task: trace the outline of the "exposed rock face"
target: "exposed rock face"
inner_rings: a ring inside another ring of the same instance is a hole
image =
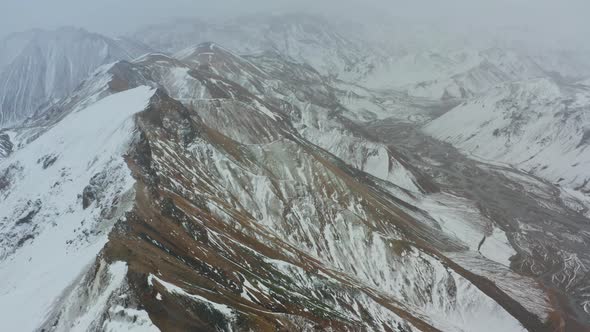
[[[108,186],[109,182],[108,175],[105,171],[94,175],[90,180],[89,185],[84,188],[82,195],[82,203],[84,209],[88,208],[92,203],[100,203],[104,198],[104,189]]]
[[[4,159],[5,158],[12,153],[13,149],[13,145],[8,134],[0,134],[0,160]]]

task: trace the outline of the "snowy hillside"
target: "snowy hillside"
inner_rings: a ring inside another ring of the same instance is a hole
[[[49,313],[60,301],[63,292],[86,271],[106,242],[113,223],[125,213],[133,199],[133,180],[123,158],[134,135],[133,115],[143,110],[153,94],[153,90],[142,87],[108,97],[85,109],[72,113],[32,143],[0,163],[0,245],[0,279],[4,281],[0,287],[0,311],[15,313],[3,317],[3,328],[10,330],[32,331],[43,323]]]
[[[525,170],[567,187],[585,191],[590,190],[590,88],[586,86],[561,86],[547,79],[542,79],[524,82],[508,84],[495,88],[483,96],[466,102],[427,125],[424,130],[435,137],[446,141],[475,156],[488,160],[503,162]]]
[[[147,48],[139,43],[126,39],[120,39],[114,40],[79,29],[71,28],[63,28],[52,31],[34,30],[29,32],[12,35],[0,43],[0,102],[0,128],[15,124],[27,118],[35,112],[64,97],[71,92],[92,72],[101,65],[123,59],[132,59],[147,52]]]

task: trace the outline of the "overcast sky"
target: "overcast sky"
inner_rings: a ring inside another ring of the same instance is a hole
[[[543,37],[548,33],[556,33],[549,38],[575,37],[582,41],[587,40],[590,29],[590,0],[206,0],[8,0],[0,0],[0,36],[13,32],[34,28],[51,28],[67,25],[80,26],[92,31],[113,35],[123,34],[134,30],[140,25],[165,21],[171,18],[180,16],[211,17],[245,14],[257,12],[298,11],[314,12],[327,15],[351,17],[364,12],[366,17],[372,12],[378,12],[392,17],[431,21],[445,21],[462,24],[468,29],[475,24],[489,27],[518,26],[536,32]]]

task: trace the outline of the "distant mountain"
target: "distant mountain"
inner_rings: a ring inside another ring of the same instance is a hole
[[[582,85],[560,85],[548,79],[538,79],[530,81],[504,84],[493,89],[482,96],[466,102],[427,125],[426,131],[435,137],[449,142],[467,152],[485,159],[508,163],[565,186],[588,192],[590,191],[590,87]]]
[[[433,99],[468,98],[475,96],[501,83],[510,82],[546,76],[546,72],[529,57],[519,55],[511,51],[495,48],[482,50],[438,51],[433,51],[418,53],[411,53],[402,56],[385,58],[372,58],[365,66],[366,72],[359,71],[350,80],[374,89],[393,89],[405,92],[412,96],[429,98]]]
[[[3,50],[0,53],[0,72],[7,65],[11,63],[22,51],[26,47],[28,43],[35,35],[40,33],[40,30],[30,30],[24,32],[11,34],[0,40],[0,50]]]
[[[590,51],[557,50],[541,50],[523,50],[522,53],[527,54],[546,71],[571,82],[586,77],[590,76]]]
[[[530,57],[500,48],[441,50],[424,51],[420,49],[395,49],[395,42],[363,38],[363,33],[351,33],[351,29],[338,22],[320,17],[301,14],[292,15],[249,16],[222,22],[209,22],[190,20],[150,26],[140,30],[132,36],[156,49],[173,54],[200,42],[215,41],[241,54],[249,54],[267,51],[277,52],[298,62],[307,63],[324,75],[376,89],[393,89],[405,92],[412,96],[436,99],[469,98],[501,83],[547,76],[546,72]]]
[[[125,38],[117,39],[112,39],[80,29],[70,28],[63,28],[52,31],[35,30],[12,35],[0,42],[0,127],[5,127],[21,121],[73,91],[88,75],[101,65],[123,59],[131,59],[148,52],[148,48],[141,44]]]
[[[364,43],[353,39],[341,33],[337,26],[322,17],[302,14],[246,16],[232,20],[220,22],[207,22],[191,20],[177,21],[164,24],[149,26],[136,32],[133,37],[158,50],[174,53],[199,43],[214,41],[240,54],[249,54],[267,51],[275,51],[292,58],[296,61],[305,62],[324,73],[332,75],[339,75],[350,70],[367,55],[371,54],[369,50],[364,48]]]

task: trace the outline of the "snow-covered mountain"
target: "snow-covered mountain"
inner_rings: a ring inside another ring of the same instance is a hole
[[[471,154],[489,160],[504,162],[532,173],[564,186],[586,192],[590,191],[590,88],[581,84],[568,86],[560,85],[548,79],[541,79],[529,81],[506,84],[493,89],[483,96],[466,102],[430,123],[426,128],[427,132],[438,138],[451,143]]]
[[[15,124],[27,118],[37,111],[43,111],[44,107],[66,96],[71,92],[92,72],[101,65],[123,59],[132,59],[149,51],[146,47],[139,43],[126,38],[112,39],[75,28],[63,28],[52,31],[34,30],[9,36],[0,45],[0,128]]]
[[[95,50],[82,83],[20,123],[0,131],[0,316],[3,329],[31,331],[231,331],[264,330],[307,331],[581,331],[590,324],[590,228],[582,192],[589,190],[586,178],[587,114],[590,86],[555,84],[531,58],[499,48],[389,54],[390,50],[343,33],[341,28],[311,15],[250,16],[222,23],[184,21],[146,28],[134,36],[142,42],[97,38],[87,43],[86,32],[68,30],[62,34],[78,36],[79,54],[60,54],[70,38],[42,37],[51,53],[27,51],[31,44],[17,42],[39,32],[12,36],[3,43],[12,50],[0,56],[0,64],[7,72],[23,59],[52,59],[55,52],[73,61]],[[425,136],[415,127],[435,117],[425,131],[491,160],[532,157],[517,165],[534,175],[499,163],[477,162],[463,157],[450,146]],[[145,43],[162,52],[135,57]],[[545,176],[576,191],[565,191],[533,175]],[[104,65],[119,54],[123,60]]]
[[[240,54],[250,54],[268,51],[278,52],[300,62],[306,62],[323,73],[337,76],[344,72],[348,72],[365,57],[371,54],[371,50],[367,49],[365,43],[343,34],[336,25],[322,17],[303,14],[283,14],[279,15],[258,15],[241,17],[227,21],[215,22],[207,22],[191,20],[184,20],[151,26],[141,29],[132,36],[157,50],[165,51],[172,54],[200,43],[214,41]]]
[[[351,119],[369,111],[341,105],[338,91],[317,71],[274,52],[243,57],[209,42],[180,53],[179,59],[158,53],[100,68],[79,89],[25,127],[12,129],[7,135],[14,151],[0,163],[3,256],[0,260],[1,290],[0,306],[4,312],[21,312],[3,320],[9,328],[68,330],[157,330],[276,328],[282,326],[288,330],[310,330],[321,327],[342,330],[425,331],[545,330],[550,324],[551,304],[533,279],[507,270],[516,251],[500,226],[475,208],[475,202],[441,192],[434,181],[409,163],[395,147],[375,140]],[[461,227],[449,225],[450,220],[460,220]]]
[[[33,38],[35,34],[40,32],[37,30],[30,30],[25,32],[11,34],[0,40],[0,48],[3,52],[0,52],[0,71],[7,65],[11,63],[26,46],[29,41]]]
[[[531,55],[535,62],[542,66],[547,71],[552,72],[570,81],[590,76],[590,52],[588,51],[583,52],[563,51],[550,51],[542,51],[532,54]]]

